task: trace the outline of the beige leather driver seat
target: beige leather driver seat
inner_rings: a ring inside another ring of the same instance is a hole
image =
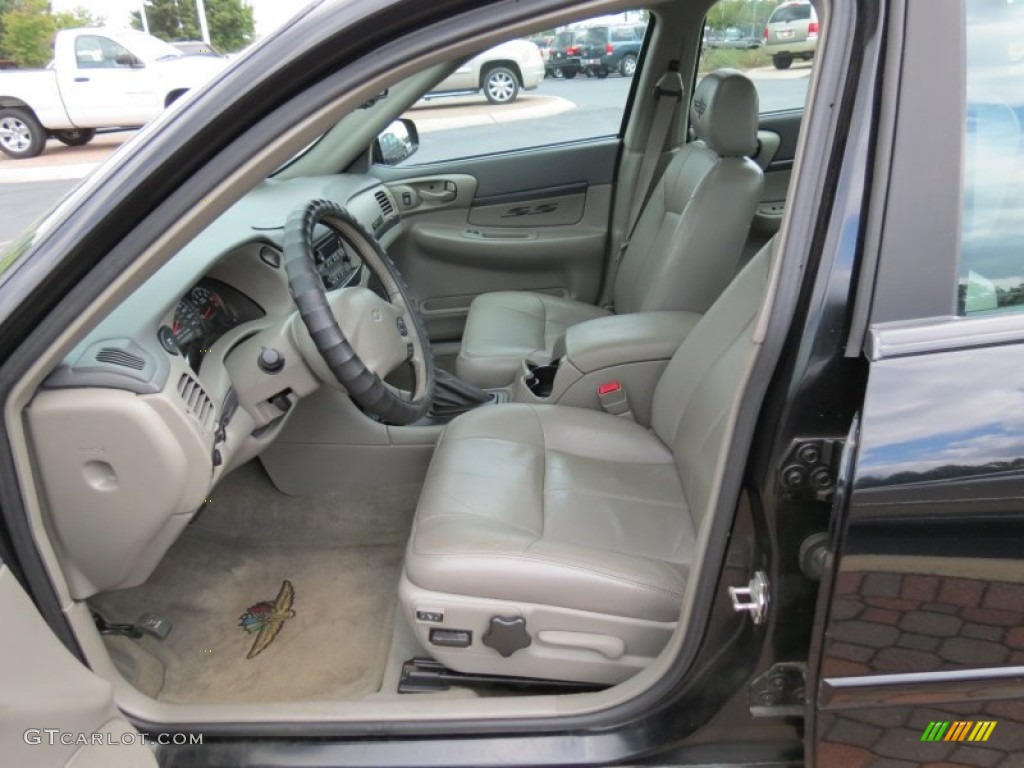
[[[757,150],[758,98],[753,82],[736,70],[720,70],[706,76],[697,87],[689,117],[698,140],[686,144],[671,161],[645,204],[616,276],[612,295],[614,313],[625,313],[661,310],[706,311],[735,274],[752,219],[763,189],[762,169],[748,157]],[[524,359],[540,354],[550,356],[556,343],[570,326],[611,313],[606,309],[582,302],[532,292],[499,292],[480,295],[471,304],[457,364],[458,376],[483,388],[507,386],[514,378]]]
[[[400,592],[405,614],[421,645],[438,660],[457,671],[609,683],[621,681],[646,665],[662,650],[676,626],[695,555],[721,469],[721,454],[748,365],[757,349],[751,333],[765,294],[771,259],[771,243],[749,262],[676,351],[655,391],[651,428],[602,412],[564,406],[498,405],[481,407],[452,421],[440,440],[421,495],[408,548]]]

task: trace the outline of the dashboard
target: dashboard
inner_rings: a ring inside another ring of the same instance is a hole
[[[326,290],[332,290],[357,284],[361,275],[362,263],[345,246],[341,237],[335,231],[329,231],[314,245],[314,255],[317,269]]]
[[[387,248],[403,231],[402,219],[390,191],[375,177],[351,174],[285,179],[268,178],[226,210],[129,295],[71,351],[47,381],[48,388],[108,387],[141,394],[154,394],[174,385],[182,362],[220,410],[233,389],[243,395],[248,376],[234,382],[228,368],[233,349],[270,326],[279,325],[296,313],[282,259],[284,224],[290,212],[314,199],[330,199],[342,206]],[[375,288],[369,272],[334,230],[320,225],[314,232],[314,254],[317,270],[327,291],[357,285]]]
[[[169,354],[181,354],[195,372],[199,371],[205,356],[226,333],[240,326],[262,318],[267,314],[259,303],[222,280],[206,276],[184,294],[176,305],[170,325],[161,325],[156,334],[161,345]],[[325,230],[314,245],[316,269],[327,291],[359,284],[362,278],[362,264],[334,230]],[[261,264],[276,270],[281,269],[282,255],[275,245],[261,244],[257,250]]]
[[[237,290],[219,280],[204,278],[191,289],[177,304],[171,326],[163,325],[157,330],[160,343],[168,352],[182,354],[194,371],[198,371],[205,355],[225,333],[243,324],[263,317],[266,313],[258,304]]]
[[[41,464],[41,480],[69,562],[74,563],[72,593],[81,599],[99,590],[131,587],[144,581],[226,472],[261,454],[273,443],[295,412],[295,406],[334,378],[298,317],[283,261],[284,224],[291,212],[315,199],[335,200],[388,248],[403,231],[403,222],[389,190],[376,178],[353,174],[264,181],[216,218],[141,283],[124,292],[116,306],[80,340],[45,381],[26,411]],[[321,225],[313,232],[316,269],[325,288],[338,298],[338,290],[349,286],[376,289],[358,254],[331,229]],[[116,533],[99,542],[93,532],[97,524]]]

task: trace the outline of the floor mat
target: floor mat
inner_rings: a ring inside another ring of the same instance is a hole
[[[295,499],[274,493],[259,468],[249,468],[233,483],[246,485],[246,492],[214,494],[214,505],[182,535],[148,581],[140,587],[101,594],[90,602],[111,621],[131,621],[147,610],[168,617],[175,627],[163,643],[147,637],[139,645],[162,662],[164,673],[158,699],[178,703],[279,702],[303,700],[360,698],[379,689],[389,651],[408,520],[407,494],[386,497],[388,502]],[[320,530],[347,533],[311,541],[311,531],[295,518],[286,526],[289,509],[316,527],[310,507],[332,508],[332,520]],[[240,499],[250,503],[248,524],[234,536],[224,532],[228,519],[241,523]]]

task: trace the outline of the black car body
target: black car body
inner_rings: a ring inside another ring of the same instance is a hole
[[[618,73],[625,77],[631,77],[635,71],[647,25],[636,23],[623,24],[596,25],[587,28],[582,38],[580,52],[581,66],[589,73],[599,77],[605,77],[611,73]]]
[[[105,701],[109,718],[158,741],[152,754],[163,765],[426,765],[933,766],[1017,766],[1024,751],[1024,340],[1021,207],[1024,83],[1012,49],[1024,24],[1016,4],[981,0],[872,0],[819,3],[823,31],[806,108],[761,114],[759,127],[778,143],[764,168],[788,194],[765,202],[761,223],[775,216],[777,267],[768,282],[775,298],[751,330],[759,350],[741,397],[730,403],[731,430],[704,559],[691,570],[690,625],[659,672],[623,683],[613,704],[602,690],[539,692],[514,679],[508,712],[481,696],[458,717],[425,692],[397,716],[370,698],[344,717],[332,717],[329,698],[289,718],[262,715],[275,690],[230,720],[144,716],[112,665],[91,664],[103,639],[83,634],[93,619],[62,586],[36,507],[19,388],[55,350],[73,347],[68,329],[126,287],[140,264],[155,273],[249,191],[243,181],[286,170],[328,126],[321,118],[338,98],[353,101],[345,116],[365,113],[395,94],[394,72],[446,45],[478,45],[499,25],[521,32],[525,19],[568,9],[566,0],[394,1],[308,7],[293,23],[255,48],[204,90],[146,131],[0,258],[0,392],[6,412],[0,456],[0,584],[8,623],[3,685],[0,689],[0,732],[22,749],[30,729],[81,728],[38,718]],[[618,134],[534,153],[517,151],[406,168],[374,165],[370,148],[343,168],[323,168],[323,177],[354,175],[365,185],[386,183],[440,206],[460,199],[445,182],[473,175],[479,207],[512,206],[515,221],[560,214],[573,196],[606,197],[620,170],[636,170],[650,134],[627,123]],[[705,8],[699,8],[673,48],[638,73],[630,107],[655,112],[654,85],[663,73],[696,72]],[[434,226],[447,244],[480,243],[490,231],[501,258],[520,267],[520,250],[546,233],[538,224],[528,236],[451,215]],[[114,494],[118,479],[104,473],[103,426],[71,448],[99,492]],[[251,270],[278,270],[264,251],[284,212],[269,208],[243,228],[255,244]],[[373,458],[359,464],[353,451],[320,474],[366,476],[381,466],[380,445],[357,444]],[[559,65],[575,75],[584,65],[570,40]],[[60,687],[78,674],[90,682],[89,696]],[[273,178],[261,190],[328,182]],[[213,637],[239,628],[233,604]],[[244,615],[287,610],[264,601]],[[232,576],[219,560],[211,566],[218,580]],[[1011,32],[1000,48],[990,44],[998,29]],[[89,532],[98,523],[78,515],[73,521]],[[321,445],[331,425],[314,424]],[[509,461],[534,462],[524,451]],[[465,252],[448,249],[447,264]]]
[[[578,28],[567,28],[560,31],[555,35],[547,62],[547,70],[551,76],[571,79],[584,70],[581,61],[581,47],[585,34],[583,30]]]

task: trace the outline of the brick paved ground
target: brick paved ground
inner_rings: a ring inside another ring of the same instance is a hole
[[[832,622],[822,675],[826,677],[905,672],[920,672],[1001,665],[1024,666],[1024,584],[982,581],[960,578],[877,572],[870,573],[846,572],[838,581],[832,613]]]
[[[836,677],[962,669],[991,666],[1024,666],[1024,584],[974,580],[964,578],[881,572],[846,572],[839,577],[821,676]],[[817,765],[833,768],[1024,768],[1024,701],[1003,701],[940,707],[898,707],[850,711],[825,716],[818,726],[825,739],[818,750]],[[996,720],[997,725],[987,743],[921,742],[921,735],[931,721],[960,721]]]

